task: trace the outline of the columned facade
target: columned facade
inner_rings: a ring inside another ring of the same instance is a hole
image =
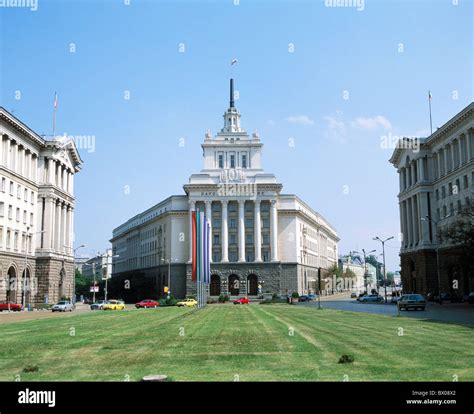
[[[73,214],[75,202],[73,191],[73,175],[80,170],[82,162],[73,141],[69,139],[48,140],[37,134],[2,108],[0,108],[0,254],[0,300],[10,300],[31,307],[39,304],[56,302],[63,296],[72,299],[74,286],[73,233]],[[13,290],[7,281],[14,281],[16,286]]]
[[[440,239],[441,231],[455,222],[463,209],[471,208],[474,198],[474,147],[473,143],[474,123],[474,103],[471,103],[430,136],[416,140],[404,138],[389,160],[396,167],[400,177],[399,207],[400,211],[402,281],[406,292],[433,293],[437,294],[439,286],[442,291],[462,295],[474,290],[473,275],[459,268],[457,262],[458,248]],[[440,287],[437,278],[438,270],[436,256],[437,248],[439,252]]]

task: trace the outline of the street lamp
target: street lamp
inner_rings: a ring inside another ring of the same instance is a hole
[[[386,276],[385,255],[385,248],[384,250],[385,242],[386,242],[394,238],[394,236],[392,236],[384,240],[381,239],[377,236],[373,238],[374,241],[378,241],[381,242],[382,246],[383,262],[384,283],[384,287],[385,303],[387,303],[387,292],[386,283],[387,285]]]
[[[73,299],[72,297],[73,305],[74,305],[76,301],[76,293],[75,289],[76,285],[76,277],[75,273],[76,267],[75,268],[76,258],[76,251],[82,248],[87,247],[85,246],[87,245],[83,244],[77,247],[78,248],[73,249],[72,246],[64,245],[64,246],[72,251],[73,259]]]
[[[449,214],[442,219],[438,221],[434,219],[433,219],[428,215],[420,219],[424,221],[429,221],[435,224],[436,232],[436,254],[437,272],[438,292],[438,296],[440,305],[442,305],[441,292],[441,282],[440,278],[439,259],[439,246],[440,242],[439,231],[438,225],[440,221],[445,219],[451,216],[451,214]]]
[[[107,301],[108,287],[108,266],[109,264],[108,260],[109,256],[107,254],[107,250],[104,255],[101,255],[101,257],[105,256],[105,280],[104,299],[106,301]],[[121,256],[117,254],[118,255],[114,255],[110,256],[113,262],[113,258],[117,258]],[[110,263],[112,265],[113,263]]]
[[[30,226],[27,227],[27,228],[25,240],[25,267],[23,280],[22,307],[23,311],[25,309],[26,301],[26,288],[25,290],[27,271],[28,257],[28,241]],[[31,233],[31,236],[38,234],[45,233],[45,230],[41,231],[40,231],[33,233]],[[30,300],[30,296],[29,294],[29,298]]]
[[[168,259],[160,258],[160,260],[166,263],[168,263],[168,281],[167,285],[168,289],[167,295],[168,299],[170,297],[171,289],[171,279],[170,274],[171,266],[171,262],[175,262],[178,260],[172,258]]]
[[[365,249],[362,249],[363,254],[364,258],[364,276],[365,288],[366,294],[369,294],[368,289],[368,285],[367,281],[368,275],[366,257],[370,254],[376,252],[376,250],[371,250],[373,251],[366,252]],[[360,254],[360,253],[356,251],[352,252],[355,253]]]

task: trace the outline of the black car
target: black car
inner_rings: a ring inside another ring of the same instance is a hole
[[[301,295],[299,298],[299,302],[304,302],[309,301],[311,300],[308,295]]]
[[[469,296],[468,294],[467,296],[464,300],[464,301],[469,303],[470,304],[474,304],[474,292],[470,292]]]

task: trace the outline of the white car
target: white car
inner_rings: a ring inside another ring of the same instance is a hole
[[[56,312],[56,311],[60,312],[64,312],[68,311],[72,312],[73,308],[73,306],[71,302],[65,301],[59,301],[57,304],[53,305],[52,310],[52,312]]]

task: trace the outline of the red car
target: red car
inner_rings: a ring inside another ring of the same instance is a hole
[[[9,311],[7,310],[16,311],[20,311],[22,310],[22,306],[23,305],[10,302],[4,301],[6,302],[0,302],[0,311]]]
[[[135,306],[137,309],[142,308],[155,308],[159,306],[159,302],[149,299],[145,299],[135,304]]]
[[[242,297],[238,299],[233,301],[233,303],[234,305],[239,304],[249,304],[249,299],[246,297]]]

